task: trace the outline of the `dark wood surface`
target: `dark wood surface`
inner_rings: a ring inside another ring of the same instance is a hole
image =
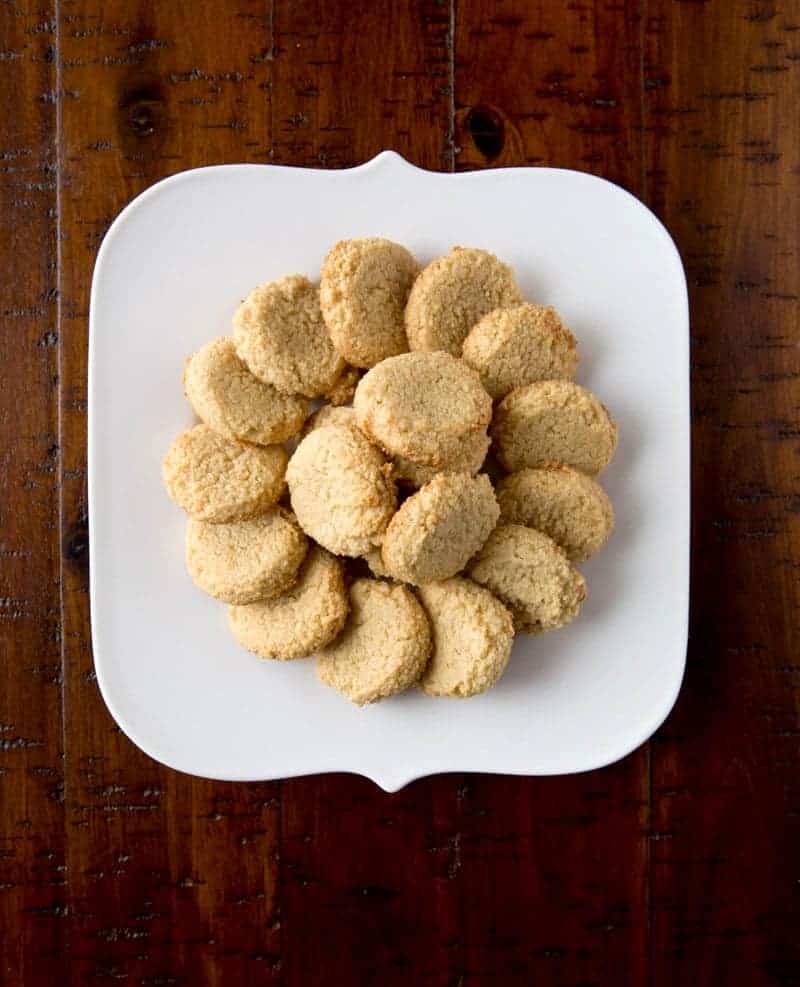
[[[411,0],[407,3],[264,0],[1,0],[0,5],[0,482],[0,983],[11,985],[122,983],[136,985],[325,984],[554,985],[558,987],[800,984],[800,788],[797,629],[800,563],[800,263],[800,4],[795,0],[574,0]],[[145,186],[189,166],[242,161],[342,168],[359,162],[392,147],[423,167],[445,170],[540,164],[585,169],[623,184],[652,207],[675,235],[688,272],[692,315],[693,463],[692,615],[687,676],[676,710],[652,740],[618,764],[584,776],[539,780],[463,775],[425,779],[390,797],[361,777],[329,776],[254,785],[219,784],[183,776],[155,764],[126,740],[105,710],[94,680],[88,619],[88,544],[86,522],[86,359],[88,292],[96,249],[115,214]]]

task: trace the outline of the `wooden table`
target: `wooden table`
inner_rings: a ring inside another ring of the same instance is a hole
[[[0,434],[0,978],[4,984],[254,985],[656,985],[799,984],[800,826],[797,621],[800,569],[800,353],[798,349],[800,195],[800,2],[757,0],[412,0],[408,3],[262,0],[4,0],[0,5],[0,255]],[[688,272],[692,310],[694,564],[688,672],[677,708],[655,738],[617,765],[579,777],[528,779],[462,775],[425,779],[390,797],[359,777],[327,776],[265,784],[220,784],[186,777],[159,766],[131,745],[108,715],[95,683],[89,634],[86,475],[86,350],[90,275],[99,243],[114,216],[137,193],[166,175],[197,165],[245,161],[339,168],[360,162],[390,147],[422,166],[442,170],[543,164],[588,170],[622,184],[652,207],[675,235]]]

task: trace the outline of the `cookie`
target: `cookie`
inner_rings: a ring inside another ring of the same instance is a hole
[[[562,547],[571,561],[586,561],[605,544],[613,530],[614,516],[612,504],[599,483],[591,477],[567,466],[554,465],[536,469],[523,469],[504,478],[497,486],[496,493],[504,521],[520,524],[542,531]]]
[[[396,508],[396,491],[391,476],[391,468],[380,453],[359,430],[344,425],[326,425],[310,432],[301,442],[290,460],[286,475],[293,509],[301,526],[313,539],[336,555],[361,556],[381,542],[387,525]]]
[[[577,368],[578,354],[575,336],[564,326],[555,308],[526,303],[515,307],[494,310],[488,313],[473,326],[464,342],[462,355],[464,360],[478,372],[485,388],[494,399],[500,399],[514,389],[534,381],[574,377]]]
[[[484,389],[476,372],[448,353],[409,353],[387,359],[368,372],[359,382],[353,403],[359,428],[392,456],[401,456],[423,465],[438,466],[462,453],[464,439],[486,428],[491,416],[491,399]]]
[[[350,366],[346,366],[333,385],[325,394],[325,398],[334,406],[340,406],[349,404],[352,400],[359,380],[362,374],[358,368]]]
[[[303,437],[318,428],[328,425],[344,425],[352,427],[357,427],[354,409],[348,406],[323,405],[309,417],[304,426],[301,435]]]
[[[370,238],[338,241],[326,257],[321,271],[320,298],[323,316],[334,347],[349,363],[362,368],[370,368],[388,357],[408,351],[404,320],[404,313],[409,291],[418,271],[417,262],[407,249],[386,239]]]
[[[476,322],[493,309],[516,305],[523,300],[511,269],[490,252],[472,248],[454,247],[449,254],[434,261],[421,272],[410,291],[405,313],[406,331],[410,348],[419,351],[443,350],[455,356],[460,356],[465,338]]]
[[[204,423],[185,431],[174,440],[165,458],[162,470],[164,482],[170,497],[193,518],[214,523],[243,520],[264,511],[278,501],[283,493],[287,454],[281,446],[260,447],[223,437]]]
[[[459,442],[457,452],[450,457],[444,459],[441,465],[437,467],[420,464],[401,456],[395,457],[393,461],[394,474],[399,483],[416,488],[422,487],[440,473],[465,473],[473,475],[481,469],[489,447],[490,441],[487,432],[482,430],[469,433],[466,438]]]
[[[227,603],[246,604],[280,595],[294,583],[308,547],[306,537],[292,516],[282,508],[273,508],[266,514],[250,520],[217,524],[189,519],[186,538],[186,561],[188,570],[196,585],[210,595]]]
[[[524,468],[534,468],[553,463],[563,463],[591,475],[600,473],[611,459],[617,445],[617,427],[600,401],[588,390],[570,381],[554,380],[535,382],[514,390],[502,400],[496,409],[491,431],[498,458],[507,472],[515,472]]]
[[[376,547],[365,554],[363,558],[373,576],[384,579],[391,579],[392,577],[384,565],[383,562],[380,548]]]
[[[417,592],[431,624],[433,643],[431,658],[420,681],[422,691],[434,696],[469,697],[486,691],[496,683],[506,668],[514,640],[513,620],[508,610],[491,592],[467,579],[457,577],[420,587]]]
[[[234,341],[237,353],[254,375],[286,394],[300,394],[310,398],[322,396],[332,389],[345,368],[345,362],[332,345],[321,314],[318,288],[302,275],[292,275],[257,287],[242,303],[234,315]]]
[[[301,567],[295,585],[280,597],[243,606],[232,606],[229,611],[229,623],[235,638],[246,649],[262,658],[284,660],[307,657],[331,642],[344,626],[349,608],[349,601],[344,579],[342,563],[319,546],[312,546]]]
[[[183,376],[185,393],[194,411],[202,421],[224,436],[261,445],[283,442],[300,430],[309,412],[309,401],[302,396],[284,394],[253,376],[238,356],[232,338],[222,337],[205,345],[187,361]]]
[[[357,579],[350,588],[350,616],[340,637],[317,654],[317,670],[320,680],[343,694],[356,704],[363,705],[405,690],[419,679],[429,658],[431,646],[430,626],[422,607],[410,590],[397,584],[369,579]]]
[[[566,625],[576,616],[586,595],[585,581],[556,543],[545,534],[521,525],[500,523],[467,569],[472,579],[491,590],[511,611],[516,631],[536,633]]]
[[[474,477],[464,474],[440,474],[405,501],[390,522],[385,534],[381,550],[383,565],[394,578],[417,585],[447,579],[461,570],[484,543],[497,522],[500,512],[490,481],[484,474]]]

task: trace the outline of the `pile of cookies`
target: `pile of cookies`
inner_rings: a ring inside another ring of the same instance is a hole
[[[186,562],[196,586],[229,605],[230,629],[243,647],[264,658],[283,660],[315,655],[319,679],[361,705],[418,685],[429,695],[465,697],[483,692],[498,681],[509,659],[515,632],[534,634],[563,626],[577,616],[587,589],[576,565],[603,547],[614,525],[611,503],[595,478],[614,455],[618,430],[598,398],[573,381],[578,361],[576,341],[553,308],[524,302],[512,270],[488,251],[458,247],[422,269],[405,247],[381,238],[337,242],[325,259],[319,286],[297,274],[257,287],[235,313],[232,336],[211,341],[186,362],[183,389],[200,422],[173,441],[162,472],[170,497],[187,512]]]

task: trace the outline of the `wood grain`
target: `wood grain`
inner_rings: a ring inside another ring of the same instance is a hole
[[[759,0],[532,3],[516,0],[429,0],[358,2],[70,0],[39,4],[0,2],[0,214],[4,288],[0,305],[0,355],[7,372],[0,396],[0,475],[8,494],[0,511],[0,983],[263,984],[601,985],[741,984],[785,987],[800,981],[797,928],[800,864],[796,610],[798,602],[798,245],[800,150],[795,106],[800,58],[800,3]],[[692,311],[694,561],[689,666],[678,708],[651,744],[604,771],[556,780],[447,775],[423,780],[390,797],[356,776],[327,776],[251,786],[190,779],[157,765],[131,745],[110,719],[94,682],[89,627],[85,455],[88,290],[96,250],[112,218],[134,195],[167,174],[200,164],[250,161],[344,168],[388,146],[426,168],[449,170],[535,163],[584,169],[621,183],[654,207],[675,236],[689,275]]]
[[[0,979],[10,973],[10,983],[45,983],[58,972],[66,922],[66,895],[61,706],[62,679],[60,662],[58,487],[59,444],[57,418],[58,354],[56,243],[54,218],[57,198],[55,155],[55,60],[53,6],[45,3],[33,11],[0,4],[0,262],[3,266],[0,293],[0,365],[4,370],[0,407],[0,731]]]

